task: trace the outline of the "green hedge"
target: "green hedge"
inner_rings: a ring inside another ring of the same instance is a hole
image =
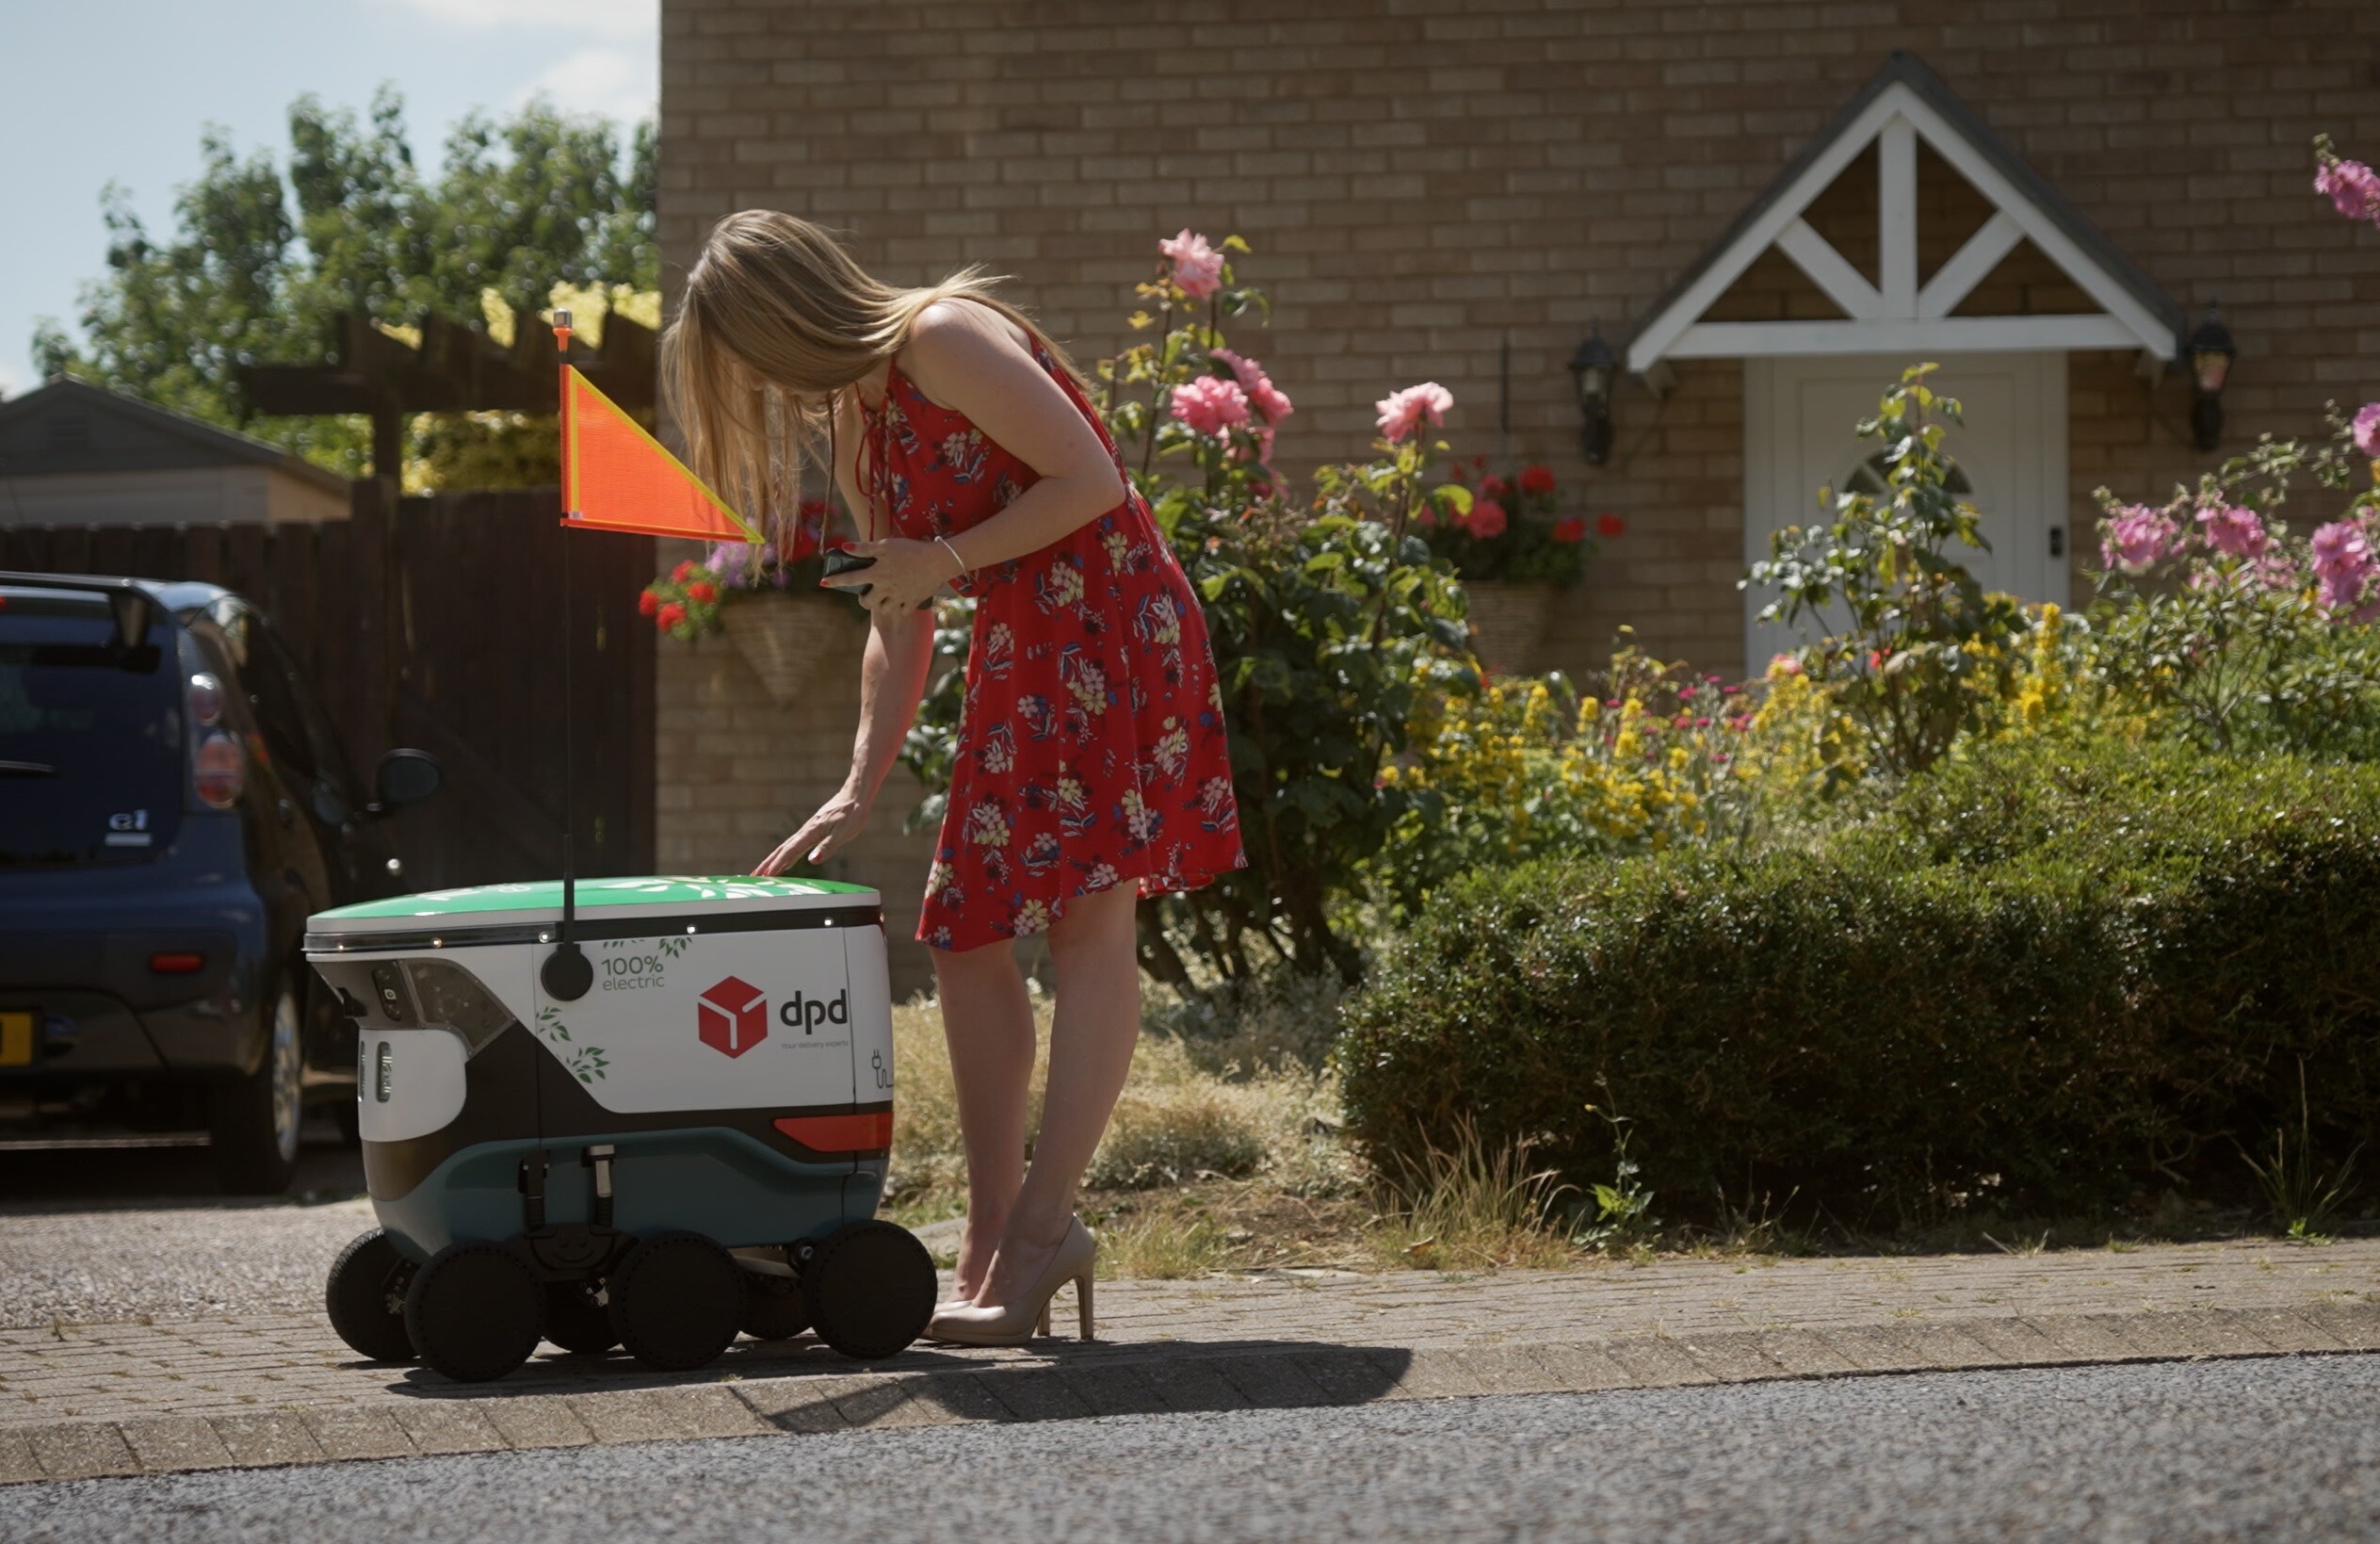
[[[2210,756],[2181,747],[2048,738],[1991,746],[1913,781],[1870,818],[1794,849],[1735,858],[1700,852],[1607,863],[1549,863],[1474,877],[1442,894],[1350,1005],[1340,1052],[1352,1133],[1386,1167],[1451,1140],[1466,1118],[1492,1143],[1526,1137],[1579,1180],[1609,1177],[1610,1133],[1590,1102],[1631,1118],[1635,1156],[1673,1217],[1724,1193],[1798,1194],[1846,1224],[1872,1227],[1938,1217],[1948,1206],[2069,1208],[2124,1199],[2177,1182],[2244,1180],[2234,1142],[2257,1148],[2295,1107],[2302,1057],[2319,1141],[2343,1150],[2380,1130],[2380,768]]]

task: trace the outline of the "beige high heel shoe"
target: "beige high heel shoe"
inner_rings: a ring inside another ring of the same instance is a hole
[[[1080,1340],[1088,1341],[1094,1338],[1093,1272],[1096,1251],[1096,1237],[1075,1216],[1051,1260],[1032,1289],[1014,1302],[994,1309],[968,1304],[936,1311],[925,1332],[926,1338],[947,1343],[981,1346],[1011,1346],[1025,1344],[1034,1333],[1050,1334],[1052,1299],[1069,1280],[1075,1282]]]

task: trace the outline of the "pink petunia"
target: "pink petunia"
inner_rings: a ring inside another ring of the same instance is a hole
[[[2380,219],[2380,176],[2365,164],[2352,160],[2340,160],[2319,169],[2314,183],[2315,190],[2330,199],[2340,215],[2350,219]]]
[[[2120,506],[2114,515],[2102,522],[2102,564],[2138,577],[2178,550],[2180,532],[2175,521],[2161,511],[2145,506]]]
[[[2269,534],[2258,514],[2249,509],[2234,506],[2210,506],[2199,509],[2195,518],[2204,528],[2207,543],[2217,551],[2231,557],[2251,560],[2260,557],[2269,545]]]
[[[1500,504],[1485,499],[1476,502],[1463,521],[1464,528],[1473,538],[1483,541],[1492,540],[1502,535],[1508,528],[1508,513]]]
[[[1454,404],[1450,392],[1433,381],[1400,390],[1375,402],[1378,427],[1383,436],[1391,443],[1400,443],[1413,435],[1425,421],[1433,428],[1442,425],[1445,413]]]
[[[1214,294],[1221,286],[1221,274],[1225,260],[1223,254],[1211,247],[1204,236],[1193,233],[1186,227],[1175,237],[1160,240],[1159,251],[1172,266],[1174,280],[1192,301],[1203,300]]]
[[[1210,376],[1199,378],[1173,389],[1170,407],[1171,414],[1190,427],[1196,433],[1212,437],[1224,435],[1230,428],[1247,423],[1250,412],[1247,397],[1236,382]]]
[[[2353,420],[2352,432],[2355,443],[2367,459],[2380,460],[2380,401],[2364,404]]]

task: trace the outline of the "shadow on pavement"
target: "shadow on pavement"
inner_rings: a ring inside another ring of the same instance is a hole
[[[909,1400],[922,1400],[959,1419],[1023,1419],[1366,1403],[1394,1390],[1413,1359],[1410,1348],[1264,1340],[1078,1342],[1053,1341],[1025,1351],[977,1352],[920,1346],[882,1361],[857,1362],[805,1336],[784,1341],[738,1341],[715,1363],[683,1375],[653,1372],[621,1352],[594,1355],[546,1353],[505,1378],[479,1385],[456,1384],[427,1369],[404,1368],[387,1386],[391,1393],[432,1400],[472,1400],[739,1384],[740,1396],[765,1418],[790,1431],[868,1424]]]
[[[349,1199],[364,1194],[361,1151],[341,1140],[329,1121],[310,1122],[295,1182],[285,1196],[226,1195],[218,1187],[205,1146],[132,1148],[77,1147],[0,1152],[0,1214],[196,1207],[233,1210]]]

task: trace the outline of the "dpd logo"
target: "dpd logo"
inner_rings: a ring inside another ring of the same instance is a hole
[[[833,1000],[807,997],[799,991],[780,1007],[778,1016],[782,1024],[789,1029],[798,1028],[806,1035],[814,1034],[820,1024],[841,1027],[849,1024],[849,994],[847,990],[837,994]]]
[[[699,1007],[699,1036],[704,1043],[730,1057],[739,1057],[768,1037],[766,995],[761,989],[731,975],[701,994]]]

